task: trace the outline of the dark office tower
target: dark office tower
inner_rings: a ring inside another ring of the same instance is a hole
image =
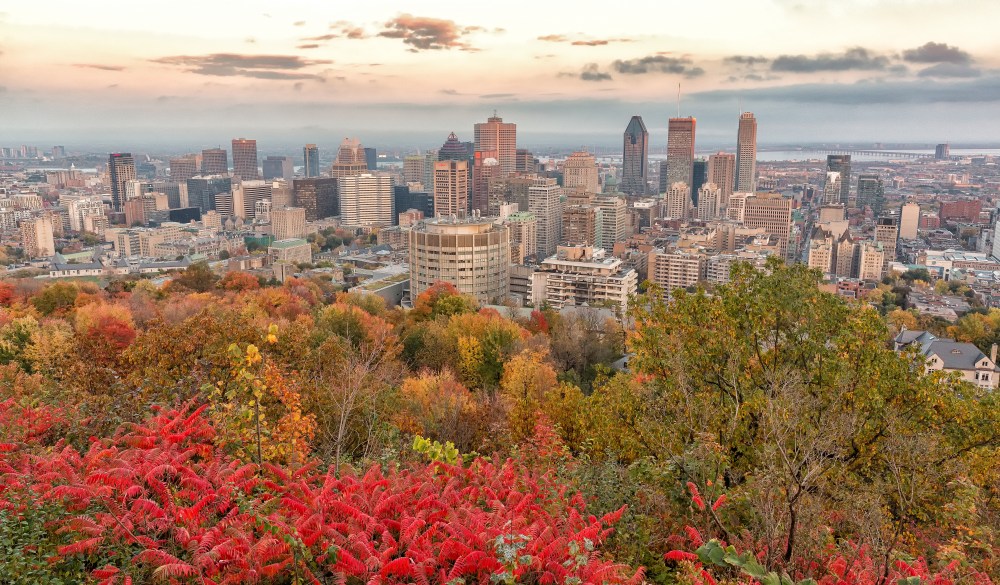
[[[840,172],[841,186],[840,199],[839,203],[844,204],[846,208],[850,202],[851,168],[851,155],[846,154],[842,155],[828,155],[827,160],[828,172]]]
[[[946,143],[936,145],[935,152],[935,160],[946,160],[950,159],[950,145]]]
[[[365,158],[368,170],[373,171],[377,171],[378,162],[377,159],[377,152],[376,148],[372,147],[364,147]]]
[[[626,194],[640,196],[646,194],[647,190],[648,170],[648,151],[649,135],[641,116],[632,116],[624,134],[622,177],[620,190]]]
[[[858,175],[857,194],[857,208],[862,209],[869,205],[876,216],[882,213],[884,202],[884,189],[883,182],[880,176],[874,173],[862,173]]]
[[[411,209],[416,209],[423,212],[425,218],[435,218],[434,201],[433,193],[426,191],[411,191],[407,185],[398,185],[393,187],[394,206],[397,212],[402,212]],[[398,214],[394,222],[394,224],[398,223]]]
[[[337,178],[307,178],[305,179],[294,179],[293,184],[294,202],[296,207],[305,208],[305,221],[314,221],[339,214],[340,210],[339,199],[337,187]]]
[[[438,152],[438,161],[457,160],[469,161],[471,157],[470,153],[467,148],[466,144],[460,141],[454,132],[452,132]]]
[[[194,155],[169,159],[169,173],[171,182],[183,183],[188,179],[199,174],[197,159]]]
[[[680,182],[691,185],[693,181],[693,167],[695,147],[695,138],[696,120],[693,116],[685,118],[670,118],[668,125],[667,171],[667,182],[665,192],[675,183]]]
[[[736,161],[735,191],[753,193],[756,189],[756,144],[757,124],[753,114],[749,112],[744,112],[739,119]]]
[[[307,144],[303,149],[303,158],[304,162],[303,175],[307,178],[318,177],[320,173],[319,152],[318,147],[314,144]]]
[[[109,166],[108,164],[109,178],[111,183],[113,210],[119,212],[124,211],[124,206],[127,196],[127,187],[130,181],[136,180],[136,171],[134,159],[131,153],[113,153],[109,155]]]
[[[697,194],[699,189],[707,182],[708,170],[708,161],[703,159],[693,161],[693,169],[692,200],[695,206],[697,205]]]
[[[263,175],[264,180],[281,179],[291,181],[294,173],[293,168],[293,158],[285,156],[267,156],[262,163]]]
[[[257,145],[256,140],[240,138],[232,140],[233,166],[233,175],[243,180],[255,180],[259,178],[258,167]]]
[[[202,151],[202,162],[201,175],[223,175],[229,173],[228,162],[228,155],[226,149],[216,148],[206,149]]]
[[[187,180],[188,206],[197,208],[202,212],[212,211],[216,210],[216,200],[219,195],[229,194],[232,189],[232,181],[229,176],[203,176],[191,178]]]
[[[666,194],[669,188],[668,181],[668,161],[665,160],[660,162],[658,177],[658,194]]]
[[[171,181],[153,181],[152,186],[154,192],[164,193],[167,197],[168,209],[176,209],[181,208],[180,187],[183,183],[186,191],[186,180],[182,183]]]
[[[538,160],[534,157],[532,152],[527,149],[516,149],[515,154],[515,172],[519,173],[532,174],[537,173],[538,169]]]

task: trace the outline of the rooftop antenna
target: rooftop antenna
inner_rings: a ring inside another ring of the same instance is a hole
[[[739,96],[738,98],[739,110],[740,115],[741,117],[743,112],[742,107],[742,96]]]
[[[677,117],[680,118],[681,116],[681,85],[682,84],[678,83],[677,94]]]

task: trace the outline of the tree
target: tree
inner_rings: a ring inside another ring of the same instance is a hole
[[[201,261],[190,265],[170,283],[178,285],[196,292],[206,292],[212,289],[219,278],[209,267],[207,262]]]
[[[418,295],[414,303],[414,307],[410,313],[411,318],[418,320],[430,320],[442,316],[446,317],[475,311],[478,305],[474,298],[466,295],[461,295],[453,284],[445,282],[438,282]]]
[[[63,282],[57,282],[48,286],[40,293],[31,298],[31,303],[38,311],[44,315],[48,315],[71,308],[75,303],[80,290],[77,286],[71,283]]]

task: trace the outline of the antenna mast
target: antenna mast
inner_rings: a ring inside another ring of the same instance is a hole
[[[681,85],[682,84],[678,83],[677,94],[677,117],[680,118],[681,116]]]

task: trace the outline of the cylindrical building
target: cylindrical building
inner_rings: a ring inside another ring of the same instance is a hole
[[[411,230],[409,235],[410,275],[410,294],[413,299],[439,281],[452,283],[461,293],[473,295],[483,303],[499,302],[508,295],[511,258],[510,232],[507,226],[483,218],[455,219],[442,217],[417,223]]]

